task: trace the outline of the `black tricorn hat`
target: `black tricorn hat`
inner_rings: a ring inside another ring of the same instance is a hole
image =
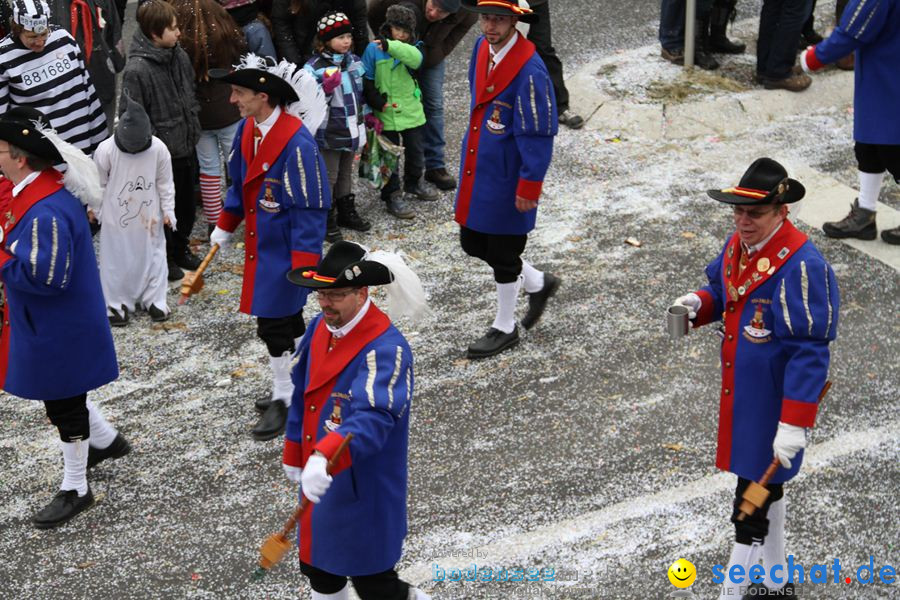
[[[284,79],[264,69],[254,68],[241,68],[234,70],[215,68],[209,70],[210,78],[253,90],[258,93],[263,93],[280,98],[286,106],[299,100],[295,89]]]
[[[63,158],[53,143],[38,131],[35,122],[39,122],[43,128],[51,128],[47,119],[39,110],[26,106],[17,106],[6,111],[0,118],[0,139],[5,141],[37,157],[51,161],[55,164],[64,162]]]
[[[506,16],[515,16],[521,21],[527,23],[534,23],[539,20],[539,16],[530,9],[519,6],[517,0],[462,0],[462,7],[473,12]]]
[[[393,276],[390,270],[383,264],[365,259],[367,252],[361,245],[347,241],[340,241],[333,244],[317,266],[299,267],[288,272],[287,277],[290,282],[301,287],[320,289],[385,285],[393,282]]]
[[[751,164],[742,177],[738,186],[721,190],[707,190],[708,195],[714,199],[724,203],[749,206],[753,205],[784,204],[794,203],[802,199],[805,194],[805,188],[801,183],[788,177],[787,171],[781,164],[769,158],[759,158]]]

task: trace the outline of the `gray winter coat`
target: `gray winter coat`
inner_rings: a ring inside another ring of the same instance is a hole
[[[165,143],[173,159],[185,158],[194,155],[201,129],[198,117],[199,111],[193,67],[187,54],[179,45],[170,49],[156,47],[138,28],[134,34],[123,73],[122,90],[143,106],[148,114],[156,136]],[[119,115],[123,112],[126,102],[120,98]]]

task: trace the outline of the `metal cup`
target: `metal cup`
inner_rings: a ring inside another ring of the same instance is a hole
[[[689,334],[690,327],[689,318],[689,311],[688,307],[679,304],[671,306],[667,309],[666,318],[667,329],[670,339],[677,340]]]

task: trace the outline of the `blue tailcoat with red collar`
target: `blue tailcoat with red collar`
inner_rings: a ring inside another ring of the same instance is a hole
[[[285,464],[302,467],[313,452],[317,450],[330,459],[346,435],[353,432],[354,437],[332,471],[333,482],[319,504],[310,506],[299,524],[299,556],[301,561],[336,575],[352,576],[375,574],[394,568],[402,553],[402,544],[407,532],[406,494],[409,415],[414,383],[412,353],[404,337],[372,303],[361,321],[329,351],[333,339],[320,314],[312,320],[298,348],[296,365],[292,374],[295,387],[286,427],[283,460]]]
[[[456,199],[455,220],[461,225],[482,233],[523,235],[535,227],[537,208],[522,213],[515,208],[516,195],[531,200],[539,200],[544,177],[552,159],[553,139],[558,131],[557,107],[553,87],[546,68],[532,43],[520,34],[512,47],[488,76],[490,55],[488,43],[483,36],[476,41],[469,67],[469,80],[471,92],[470,121],[462,145],[460,180]]]
[[[57,400],[72,397],[101,386],[118,378],[118,367],[89,228],[81,202],[62,186],[60,173],[52,169],[44,171],[12,199],[10,186],[3,184],[2,242],[0,246],[0,279],[3,285],[4,306],[0,335],[0,387],[10,394],[34,400]]]
[[[839,291],[833,270],[806,236],[786,220],[770,241],[751,258],[742,272],[739,266],[741,247],[738,234],[734,233],[718,256],[705,270],[709,284],[697,292],[703,301],[693,326],[724,320],[724,337],[721,350],[722,373],[716,466],[751,480],[759,480],[773,459],[772,445],[779,421],[802,427],[813,427],[817,411],[819,395],[827,379],[830,358],[829,343],[835,339],[839,312]],[[779,467],[770,483],[783,483],[797,474],[803,459],[802,450],[792,462],[791,470]]]
[[[258,317],[279,318],[296,314],[304,307],[308,291],[289,282],[285,276],[292,268],[317,264],[322,250],[331,195],[324,161],[313,137],[298,118],[283,112],[263,139],[254,157],[253,150],[255,125],[251,117],[242,121],[236,133],[229,159],[229,172],[232,180],[218,224],[220,228],[233,233],[241,221],[245,221],[245,259],[240,311]]]

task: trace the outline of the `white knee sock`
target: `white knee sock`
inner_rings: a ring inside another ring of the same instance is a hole
[[[331,594],[326,594],[314,591],[315,590],[311,591],[311,596],[312,600],[349,600],[349,586],[345,585],[343,589],[338,592]]]
[[[520,276],[515,282],[509,283],[497,283],[498,301],[497,312],[492,327],[506,333],[511,333],[515,328],[515,315],[516,303],[519,289],[522,278]]]
[[[88,445],[89,440],[79,440],[74,442],[60,442],[63,454],[64,462],[64,477],[60,489],[63,490],[77,490],[79,496],[84,496],[88,490],[88,486],[86,478],[86,473],[88,454]]]
[[[786,500],[783,496],[779,501],[773,502],[769,507],[767,515],[769,520],[769,529],[762,550],[763,564],[767,575],[775,565],[781,565],[782,568],[780,572],[782,583],[771,582],[767,576],[763,585],[770,589],[777,590],[783,587],[787,577],[785,554],[785,532]]]
[[[757,562],[759,556],[760,548],[758,544],[749,545],[745,544],[735,543],[727,566],[725,570],[725,579],[722,584],[720,600],[734,600],[741,597],[749,586],[747,575],[750,567]],[[731,567],[735,565],[741,565],[744,569],[744,582],[739,584],[731,582],[728,575]]]
[[[431,600],[431,596],[425,593],[417,588],[411,588],[410,590],[414,595],[415,600]]]
[[[877,207],[877,202],[880,192],[884,173],[867,173],[860,171],[858,172],[859,182],[859,207],[869,210],[875,211]]]
[[[524,278],[524,288],[527,293],[535,293],[544,288],[544,273],[536,269],[529,263],[522,258],[522,274]]]
[[[270,365],[273,376],[273,385],[272,400],[280,400],[284,402],[286,406],[290,406],[294,388],[291,378],[291,366],[290,364],[292,353],[289,351],[278,357],[270,357]]]
[[[91,446],[100,449],[105,449],[114,441],[118,433],[116,429],[112,427],[99,410],[91,400],[87,400],[86,405],[89,413],[90,435],[89,441]]]

